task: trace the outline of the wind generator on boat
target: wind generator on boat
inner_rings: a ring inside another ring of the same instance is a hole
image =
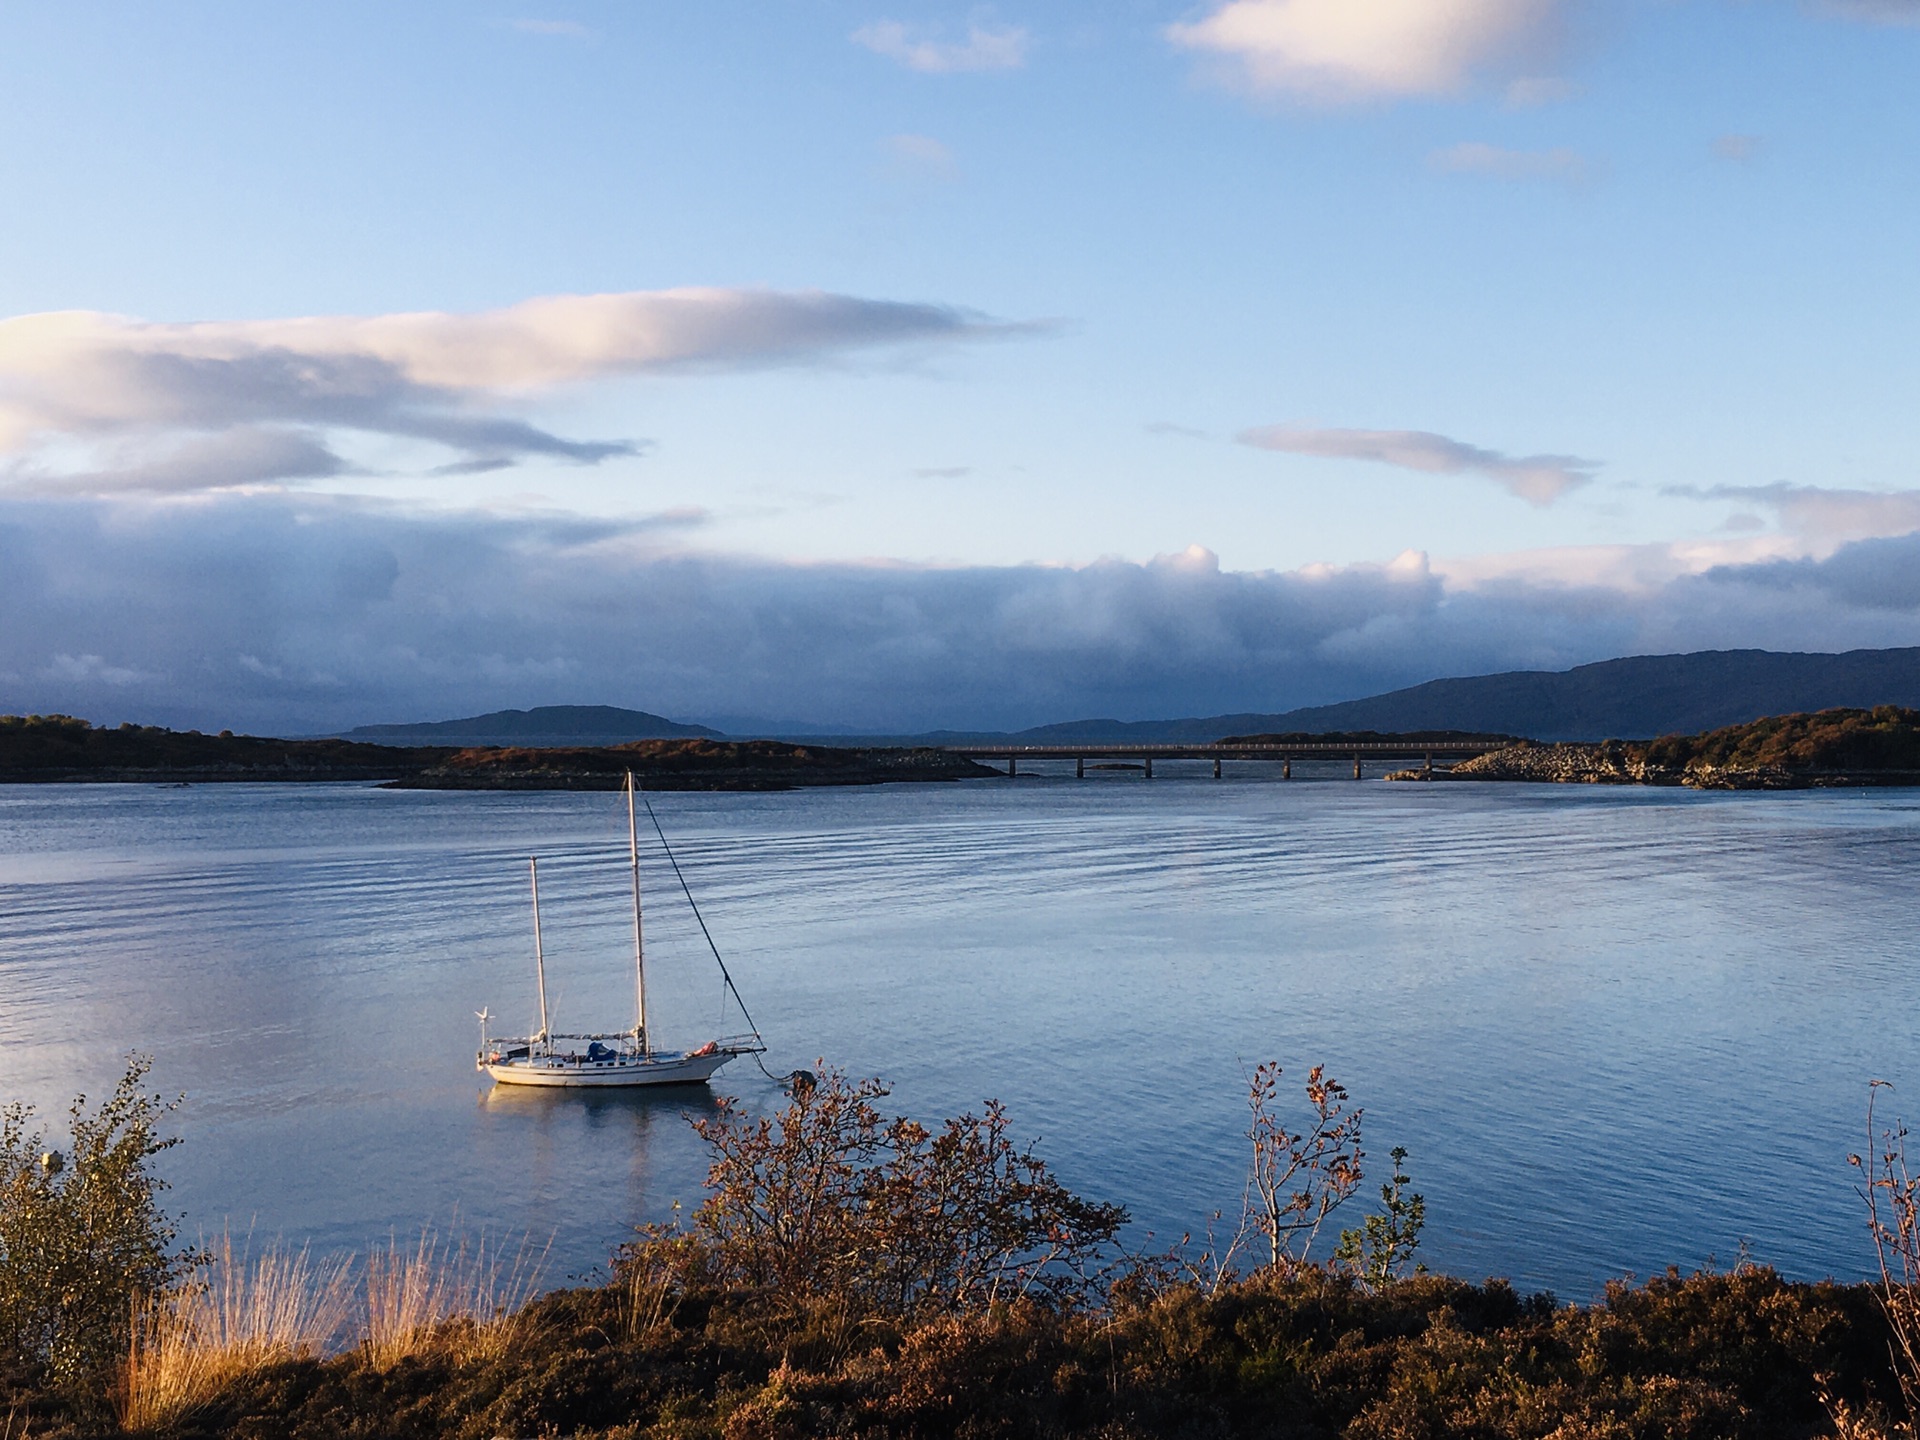
[[[530,860],[537,983],[540,1009],[540,1031],[533,1036],[509,1038],[488,1036],[489,1010],[480,1011],[481,1041],[475,1067],[499,1083],[551,1087],[624,1087],[704,1083],[734,1056],[761,1053],[766,1048],[714,943],[649,803],[649,815],[721,971],[724,987],[747,1021],[748,1033],[716,1038],[691,1051],[656,1049],[648,1021],[643,919],[635,805],[637,788],[631,771],[625,779],[633,892],[634,963],[636,986],[635,1025],[628,1031],[600,1033],[557,1033],[550,1031],[544,958],[540,929],[537,859]]]

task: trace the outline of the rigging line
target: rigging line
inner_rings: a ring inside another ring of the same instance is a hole
[[[640,796],[667,856],[705,938],[721,971],[726,987],[732,993],[753,1033],[758,1036],[758,1029],[714,941],[668,842],[646,795],[642,790]]]

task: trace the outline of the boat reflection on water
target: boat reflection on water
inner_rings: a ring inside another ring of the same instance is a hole
[[[557,1093],[554,1088],[511,1085],[489,1085],[477,1091],[478,1108],[490,1114],[539,1118],[563,1113],[570,1124],[583,1120],[589,1129],[607,1128],[628,1120],[642,1133],[660,1121],[682,1123],[718,1116],[726,1103],[707,1086],[576,1088]]]

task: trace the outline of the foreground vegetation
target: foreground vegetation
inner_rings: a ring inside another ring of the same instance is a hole
[[[1242,1213],[1204,1243],[1142,1256],[1116,1246],[1125,1212],[1072,1194],[1011,1132],[998,1106],[930,1128],[882,1113],[883,1087],[830,1075],[796,1089],[781,1115],[758,1120],[730,1108],[698,1125],[713,1154],[707,1199],[690,1218],[644,1231],[615,1257],[611,1281],[528,1300],[532,1270],[433,1242],[390,1246],[353,1270],[288,1254],[175,1253],[149,1168],[167,1109],[136,1066],[99,1110],[76,1105],[71,1163],[55,1165],[16,1107],[0,1150],[0,1437],[93,1437],[128,1432],[178,1437],[810,1436],[1777,1437],[1911,1435],[1915,1196],[1897,1127],[1857,1158],[1886,1268],[1881,1285],[1792,1284],[1762,1266],[1617,1284],[1589,1307],[1423,1273],[1416,1260],[1425,1212],[1398,1149],[1374,1212],[1334,1234],[1335,1215],[1362,1194],[1362,1113],[1317,1069],[1299,1106],[1274,1065],[1250,1076],[1249,1177]]]

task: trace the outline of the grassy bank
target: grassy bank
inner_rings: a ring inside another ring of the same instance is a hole
[[[432,1240],[386,1246],[363,1263],[322,1265],[288,1252],[159,1254],[168,1233],[147,1168],[167,1106],[138,1092],[139,1068],[99,1113],[81,1107],[70,1163],[51,1169],[16,1109],[0,1167],[0,1437],[431,1437],[1151,1437],[1767,1437],[1911,1435],[1902,1336],[1912,1337],[1912,1199],[1894,1130],[1862,1165],[1891,1267],[1881,1285],[1791,1283],[1763,1266],[1615,1284],[1588,1306],[1422,1272],[1417,1259],[1425,1213],[1397,1150],[1367,1214],[1360,1111],[1316,1069],[1298,1096],[1271,1065],[1251,1077],[1247,1203],[1216,1240],[1142,1255],[1116,1245],[1126,1212],[1073,1194],[1011,1132],[998,1106],[928,1127],[882,1112],[883,1087],[828,1075],[766,1119],[729,1108],[698,1125],[713,1154],[706,1201],[684,1222],[648,1228],[614,1258],[608,1282],[528,1298],[535,1267]]]

